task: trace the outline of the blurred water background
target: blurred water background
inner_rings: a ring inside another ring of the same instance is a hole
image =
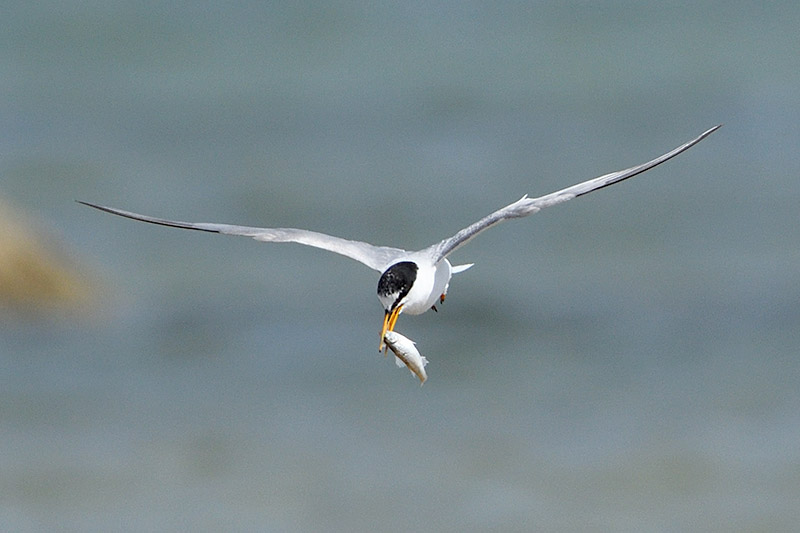
[[[800,251],[797,208],[800,197],[800,5],[796,2],[349,2],[12,2],[3,9],[0,56],[0,198],[25,214],[64,261],[88,281],[79,309],[6,301],[0,318],[0,523],[8,531],[793,531],[800,522]],[[487,232],[451,258],[477,266],[455,278],[440,313],[401,317],[398,326],[430,360],[426,386],[376,352],[382,311],[375,295],[378,273],[345,258],[312,249],[150,226],[102,214],[74,203],[75,198],[181,220],[306,228],[411,250],[427,246],[525,193],[536,195],[651,159],[722,121],[726,126],[690,151],[641,177]]]

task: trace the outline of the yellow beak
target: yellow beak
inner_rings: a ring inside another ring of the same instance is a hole
[[[384,338],[387,331],[393,331],[398,318],[403,306],[399,305],[394,309],[391,312],[387,311],[385,313],[381,335],[380,339],[379,352],[384,351],[385,347]]]

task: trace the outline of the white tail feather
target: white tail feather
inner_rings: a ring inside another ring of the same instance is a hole
[[[467,264],[452,266],[451,269],[451,273],[453,274],[460,273],[467,270],[472,267],[475,263],[469,263],[471,264]]]

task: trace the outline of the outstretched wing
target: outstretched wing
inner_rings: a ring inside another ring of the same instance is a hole
[[[706,131],[696,138],[648,162],[623,170],[604,175],[538,198],[528,198],[526,194],[519,200],[494,212],[460,231],[453,236],[434,245],[425,250],[431,257],[435,263],[441,260],[481,232],[498,223],[508,219],[524,217],[533,214],[546,207],[558,204],[635,176],[648,170],[674,157],[695,145],[722,126],[718,125]]]
[[[344,239],[312,231],[290,228],[261,228],[213,223],[195,223],[167,220],[85,202],[79,200],[79,203],[113,214],[149,223],[179,228],[231,235],[250,237],[256,240],[266,242],[292,242],[310,246],[334,252],[354,259],[381,273],[389,266],[408,253],[404,250],[390,247],[376,246],[363,242]]]

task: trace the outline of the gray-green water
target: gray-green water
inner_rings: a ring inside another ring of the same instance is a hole
[[[0,194],[44,220],[96,274],[106,302],[93,318],[27,319],[5,315],[0,337],[0,522],[7,531],[220,530],[285,531],[792,531],[800,521],[800,244],[798,237],[800,114],[800,8],[796,2],[666,4],[659,2],[489,3],[241,3],[15,2],[4,9],[0,47]],[[441,312],[401,318],[397,330],[414,339],[430,361],[426,386],[376,352],[382,311],[374,293],[378,274],[344,258],[311,249],[147,226],[89,210],[72,202],[77,198],[172,218],[269,226],[297,226],[409,249],[424,247],[526,193],[537,195],[657,156],[721,121],[725,128],[677,159],[629,182],[489,231],[452,257],[477,266],[454,279]]]

